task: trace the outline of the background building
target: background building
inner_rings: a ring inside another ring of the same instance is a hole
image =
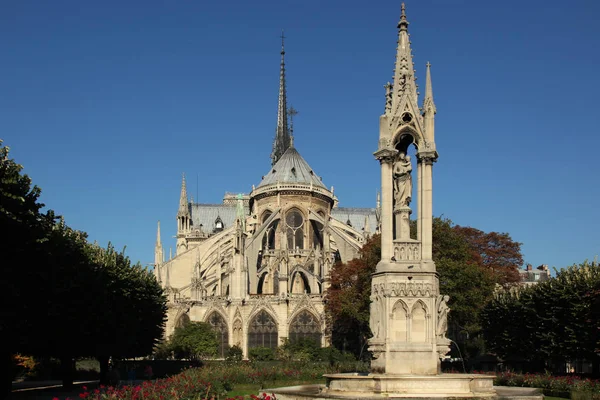
[[[521,277],[520,285],[527,286],[539,283],[547,280],[551,277],[548,265],[544,264],[539,266],[534,270],[531,264],[527,264],[524,270],[518,270]]]

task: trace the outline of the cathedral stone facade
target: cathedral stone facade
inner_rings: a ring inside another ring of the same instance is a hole
[[[247,357],[249,348],[260,347],[276,348],[287,339],[311,338],[325,346],[330,343],[324,316],[324,300],[329,284],[329,274],[335,261],[346,262],[356,257],[368,237],[380,229],[379,199],[375,208],[338,208],[338,199],[295,148],[289,119],[294,110],[288,110],[285,76],[284,50],[282,42],[277,123],[270,168],[249,194],[225,194],[222,204],[205,204],[189,202],[184,176],[177,216],[176,254],[165,261],[159,222],[155,252],[155,275],[168,295],[168,318],[165,335],[170,336],[176,327],[188,321],[206,321],[217,331],[221,344],[219,357],[223,357],[227,346],[239,345]]]

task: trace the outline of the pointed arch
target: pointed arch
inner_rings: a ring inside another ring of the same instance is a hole
[[[321,323],[318,317],[308,310],[304,309],[299,312],[292,320],[289,326],[289,338],[291,342],[303,339],[308,339],[314,341],[319,345],[321,345],[322,332],[321,327]]]
[[[402,300],[398,300],[394,305],[392,309],[392,317],[390,322],[391,326],[390,334],[392,340],[399,342],[408,342],[408,326],[409,318],[408,307],[406,303]]]
[[[423,301],[420,300],[416,301],[411,310],[411,330],[410,334],[411,342],[427,342],[428,338],[427,319],[428,312],[427,311],[427,307]]]
[[[291,274],[290,289],[290,293],[295,294],[301,294],[305,293],[310,294],[311,292],[310,286],[306,274],[298,268]]]
[[[241,319],[237,319],[233,322],[232,329],[232,339],[233,345],[242,348],[243,346],[242,341],[243,343],[243,324]]]
[[[287,247],[289,250],[304,249],[304,227],[305,215],[298,207],[292,207],[286,211],[285,216],[284,226],[287,242]]]
[[[217,355],[217,358],[225,358],[227,350],[229,346],[229,342],[228,327],[226,322],[226,318],[218,311],[214,310],[208,316],[206,322],[209,323],[215,332],[216,338],[219,344]]]
[[[175,324],[175,328],[181,328],[185,326],[190,323],[190,319],[189,314],[185,313],[183,314],[181,314],[177,319]]]
[[[276,349],[278,346],[278,329],[276,321],[272,315],[263,309],[259,311],[250,319],[248,327],[248,348],[265,347]]]

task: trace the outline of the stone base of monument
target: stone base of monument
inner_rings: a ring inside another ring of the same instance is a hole
[[[425,377],[410,377],[406,376],[404,384],[408,392],[401,393],[376,390],[374,385],[369,384],[352,391],[332,391],[327,385],[303,385],[262,390],[261,393],[274,394],[278,400],[324,400],[337,399],[341,400],[348,399],[372,399],[391,398],[414,399],[423,400],[427,398],[438,400],[444,399],[477,398],[499,400],[543,400],[544,397],[540,389],[519,387],[495,387],[491,386],[484,392],[477,391],[461,392],[452,391],[463,384],[458,385],[443,392],[430,393],[426,391],[426,382],[419,378],[429,378],[431,382],[435,376]],[[482,378],[482,375],[452,374],[446,375],[462,375],[467,381],[471,377]],[[439,381],[451,382],[443,374],[437,376]],[[335,376],[362,376],[355,374],[336,374]],[[408,385],[409,381],[414,378],[412,384]],[[354,383],[360,383],[360,380],[354,380]],[[364,379],[370,375],[362,375]],[[371,385],[372,390],[366,390]]]
[[[327,383],[324,393],[334,396],[353,397],[476,397],[493,397],[495,393],[493,386],[493,376],[474,374],[409,375],[377,374],[363,375],[359,374],[326,374]]]
[[[522,387],[519,393],[506,392],[501,388],[493,387],[494,376],[475,374],[444,374],[428,376],[380,374],[366,374],[348,373],[346,374],[331,374],[325,375],[327,381],[326,385],[306,385],[262,390],[263,392],[276,394],[277,400],[362,399],[395,398],[415,398],[422,399],[426,398],[441,399],[470,398],[536,400],[543,400],[543,395],[536,389]]]

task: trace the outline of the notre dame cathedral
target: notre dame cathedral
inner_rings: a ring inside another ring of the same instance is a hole
[[[249,194],[226,194],[221,204],[196,203],[188,199],[185,177],[183,178],[177,216],[176,254],[166,260],[161,240],[159,222],[155,252],[155,274],[168,296],[168,318],[165,334],[170,337],[176,327],[187,321],[207,321],[219,332],[221,358],[228,346],[239,345],[247,357],[249,348],[258,347],[276,348],[286,339],[311,338],[325,346],[330,344],[324,316],[324,300],[329,284],[329,272],[336,261],[346,262],[356,257],[368,237],[380,230],[379,198],[375,208],[338,208],[338,199],[295,148],[289,118],[291,114],[287,102],[284,50],[282,41],[277,120],[270,165],[265,161],[266,173]]]

